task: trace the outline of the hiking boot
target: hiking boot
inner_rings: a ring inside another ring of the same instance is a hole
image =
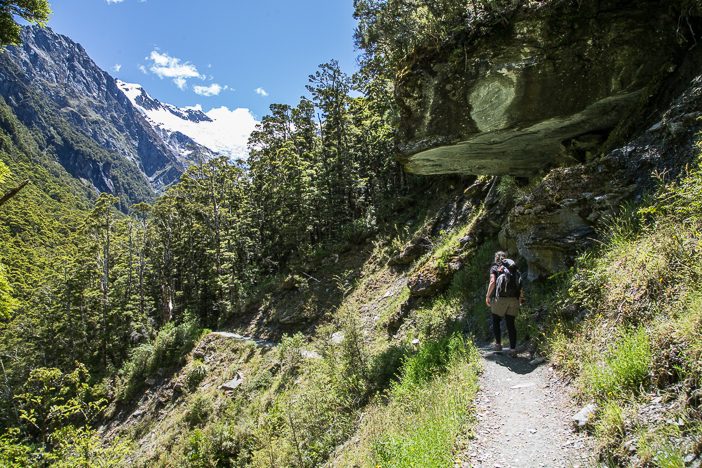
[[[517,350],[513,348],[510,348],[507,352],[506,354],[511,357],[516,357],[517,355]]]
[[[497,343],[493,344],[493,351],[497,352],[501,352],[502,350],[502,345]]]

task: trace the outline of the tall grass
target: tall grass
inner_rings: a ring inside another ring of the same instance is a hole
[[[644,328],[625,331],[620,339],[616,341],[607,353],[603,362],[592,363],[586,366],[581,377],[581,391],[586,394],[598,399],[605,400],[620,398],[630,394],[638,394],[648,380],[651,361],[651,350],[649,338]]]
[[[477,350],[457,333],[444,339],[425,343],[417,352],[404,360],[398,379],[387,392],[385,402],[381,400],[370,406],[366,412],[366,417],[359,432],[359,443],[347,452],[339,463],[344,466],[350,465],[394,467],[443,467],[452,464],[452,451],[458,435],[464,430],[471,417],[470,406],[477,388],[479,361]]]

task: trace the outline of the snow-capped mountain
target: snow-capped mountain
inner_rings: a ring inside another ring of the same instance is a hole
[[[150,96],[139,84],[127,83],[117,80],[118,87],[167,143],[175,148],[185,162],[195,162],[200,158],[215,155],[224,155],[234,159],[246,157],[246,142],[256,123],[248,109],[238,109],[231,111],[225,107],[212,109],[205,113],[200,106],[181,108],[162,102]]]
[[[150,97],[141,86],[129,84],[116,80],[96,64],[81,45],[47,27],[28,26],[22,29],[22,45],[6,47],[0,54],[0,104],[6,104],[20,121],[40,137],[41,150],[52,156],[71,175],[96,192],[107,192],[121,196],[124,207],[139,201],[149,201],[179,179],[188,165],[219,155],[235,158],[246,157],[246,142],[257,121],[247,109],[214,108],[204,113],[200,107],[179,108]]]
[[[114,79],[94,62],[80,44],[47,28],[32,26],[23,28],[21,35],[22,45],[7,47],[0,55],[0,97],[12,110],[19,120],[37,136],[42,145],[41,150],[51,155],[70,174],[98,192],[106,192],[121,196],[124,207],[135,202],[153,200],[156,194],[178,180],[185,167],[180,151],[162,137],[117,86]]]

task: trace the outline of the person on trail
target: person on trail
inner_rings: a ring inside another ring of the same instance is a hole
[[[494,349],[502,352],[502,344],[501,321],[505,318],[510,344],[510,355],[516,354],[517,335],[515,321],[520,307],[524,302],[524,293],[521,284],[521,275],[514,261],[508,258],[505,252],[499,251],[495,253],[494,262],[490,269],[490,280],[486,296],[486,305],[491,308],[492,315],[493,331],[495,339]]]

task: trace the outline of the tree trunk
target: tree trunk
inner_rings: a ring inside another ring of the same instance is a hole
[[[29,182],[28,178],[27,180],[23,181],[20,185],[10,190],[3,195],[0,199],[0,206],[1,206],[20,192]]]

